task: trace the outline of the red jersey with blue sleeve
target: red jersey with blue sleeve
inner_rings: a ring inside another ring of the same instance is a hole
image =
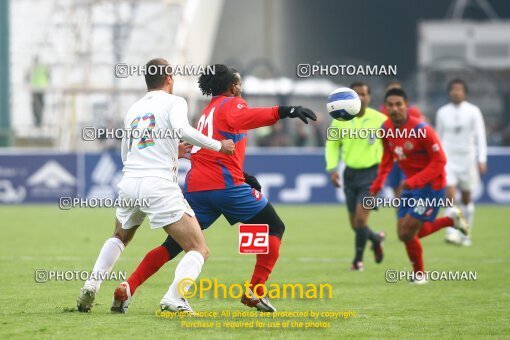
[[[191,168],[187,175],[184,191],[189,192],[224,189],[244,183],[243,167],[245,154],[247,135],[247,130],[275,124],[279,120],[278,107],[260,108],[249,108],[245,100],[239,97],[215,96],[203,111],[197,125],[197,129],[207,136],[217,140],[232,139],[235,144],[235,151],[233,155],[228,155],[194,146],[191,152]]]
[[[410,105],[407,112],[408,114],[408,116],[418,119],[422,121],[424,120],[424,118],[421,112],[417,106],[415,105]],[[379,106],[379,111],[389,117],[389,114],[387,109],[385,105],[383,104]]]
[[[445,172],[446,158],[440,142],[434,130],[426,123],[410,116],[406,123],[401,127],[397,129],[389,118],[384,122],[382,127],[385,131],[385,135],[382,139],[383,147],[383,157],[379,167],[378,174],[372,185],[370,190],[374,193],[380,191],[386,178],[392,167],[395,161],[402,170],[407,178],[405,182],[411,189],[423,188],[428,185],[435,190],[441,190],[446,184],[446,177]],[[403,136],[408,138],[400,138]]]

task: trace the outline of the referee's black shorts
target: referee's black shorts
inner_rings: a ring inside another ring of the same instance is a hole
[[[344,184],[344,191],[346,198],[347,209],[351,213],[355,213],[356,205],[362,203],[364,197],[369,196],[371,184],[376,178],[378,170],[378,164],[377,164],[369,168],[357,169],[346,167],[343,174]]]

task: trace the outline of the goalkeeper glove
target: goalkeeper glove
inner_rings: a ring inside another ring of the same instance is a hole
[[[299,106],[279,106],[278,108],[278,112],[280,116],[280,119],[287,118],[287,117],[292,118],[299,118],[306,124],[308,124],[308,119],[315,121],[317,120],[315,113],[311,110],[307,108]]]

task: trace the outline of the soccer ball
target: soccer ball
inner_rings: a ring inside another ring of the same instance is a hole
[[[335,90],[329,95],[327,105],[327,109],[330,115],[335,119],[341,121],[347,121],[353,119],[359,112],[361,108],[361,102],[357,93],[349,88],[342,87]]]

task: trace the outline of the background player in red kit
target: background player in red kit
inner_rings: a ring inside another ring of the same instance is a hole
[[[285,118],[300,118],[304,123],[308,123],[307,119],[316,120],[316,116],[311,110],[298,106],[278,106],[266,108],[248,108],[246,101],[241,98],[241,77],[235,69],[216,64],[214,74],[205,74],[199,77],[199,86],[203,94],[213,96],[209,104],[203,111],[196,128],[213,139],[222,140],[227,136],[235,142],[236,152],[229,157],[219,157],[204,149],[194,147],[191,151],[191,168],[186,177],[186,183],[183,189],[184,195],[194,211],[202,229],[207,229],[222,213],[230,223],[269,224],[269,254],[257,254],[254,271],[250,282],[252,287],[266,282],[279,256],[279,249],[285,226],[271,204],[267,200],[257,189],[258,183],[252,176],[246,178],[243,172],[247,130],[275,124],[279,120]],[[168,261],[180,253],[183,249],[169,236],[162,246],[156,248],[149,252],[126,282],[121,283],[116,289],[111,311],[124,313],[136,288],[157,271]],[[261,311],[272,312],[276,311],[267,297],[257,297],[250,291],[240,300],[245,305],[256,308]],[[258,287],[257,296],[263,296],[263,287]],[[161,305],[165,303],[163,298]]]
[[[404,174],[395,162],[393,167],[387,177],[386,181],[386,185],[391,187],[393,191],[394,197],[400,197],[403,187],[403,183],[405,179]],[[415,105],[408,105],[407,114],[411,117],[424,121],[425,119],[418,107]],[[388,82],[385,88],[385,93],[389,90],[395,88],[403,89],[403,88],[400,82],[396,80]],[[379,106],[379,111],[389,117],[388,109],[384,103]]]
[[[421,243],[419,239],[447,226],[452,226],[467,235],[468,227],[461,214],[459,209],[451,209],[450,216],[435,219],[440,207],[435,203],[444,202],[446,181],[445,169],[446,159],[439,140],[434,130],[424,122],[409,116],[408,111],[407,94],[401,89],[395,88],[389,90],[385,96],[385,104],[389,113],[390,119],[385,121],[382,126],[386,133],[383,139],[383,158],[379,168],[378,176],[374,181],[370,190],[373,195],[377,194],[381,189],[386,178],[395,161],[407,177],[404,183],[401,203],[397,210],[398,219],[397,230],[399,239],[405,243],[408,256],[413,265],[413,273],[424,273],[424,268]],[[422,199],[423,205],[409,206],[410,198]],[[414,283],[425,283],[427,279],[422,275],[414,275]],[[397,138],[395,130],[402,130],[401,135],[414,138]],[[417,133],[421,128],[425,131],[424,136]],[[413,137],[411,130],[416,132]]]

